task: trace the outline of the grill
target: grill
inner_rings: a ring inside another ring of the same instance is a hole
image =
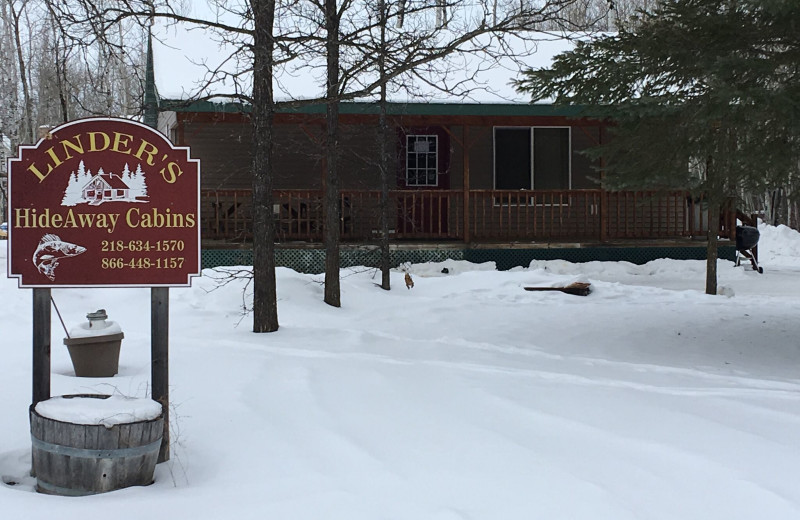
[[[763,268],[758,265],[756,248],[760,237],[760,233],[756,227],[748,226],[736,226],[736,250],[737,248],[736,266],[740,265],[742,256],[749,259],[753,270],[763,273]]]

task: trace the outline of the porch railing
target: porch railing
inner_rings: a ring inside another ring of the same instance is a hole
[[[654,239],[705,236],[708,225],[708,213],[704,201],[690,198],[685,192],[655,192],[641,191],[607,192],[600,190],[539,191],[533,190],[391,190],[388,201],[390,238],[396,240],[487,241],[558,241],[581,240],[603,241],[623,239]],[[250,190],[203,190],[201,215],[202,235],[204,239],[247,242],[252,239],[252,194]],[[321,243],[323,226],[322,190],[275,190],[272,210],[276,225],[276,241],[281,242],[300,241]],[[375,242],[380,236],[380,192],[371,190],[341,190],[337,206],[342,242]],[[736,218],[727,212],[721,220],[721,236],[730,237]]]

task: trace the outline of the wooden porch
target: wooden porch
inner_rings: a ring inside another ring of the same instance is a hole
[[[637,191],[609,192],[597,189],[556,191],[512,190],[392,190],[389,195],[390,239],[396,242],[428,241],[476,244],[485,243],[541,242],[607,242],[625,240],[653,240],[704,237],[708,223],[703,201],[693,199],[684,192],[659,192]],[[204,243],[246,244],[252,241],[252,190],[201,190],[201,230]],[[323,225],[322,190],[274,190],[273,214],[276,222],[276,243],[321,243]],[[375,244],[380,237],[380,192],[371,190],[342,190],[339,197],[341,243],[352,244]],[[728,212],[722,216],[720,237],[732,239],[735,226],[735,214]]]

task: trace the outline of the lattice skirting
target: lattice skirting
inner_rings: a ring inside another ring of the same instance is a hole
[[[605,261],[626,261],[636,264],[642,264],[660,258],[705,260],[706,256],[706,246],[692,247],[607,247],[536,249],[495,249],[391,250],[391,263],[393,267],[408,263],[440,262],[449,259],[481,263],[494,260],[498,270],[507,270],[518,266],[527,267],[532,260],[566,260],[572,262]],[[324,271],[325,254],[323,249],[284,249],[276,248],[276,265],[291,268],[299,272],[316,274]],[[252,265],[252,251],[243,249],[228,250],[224,249],[203,249],[202,254],[203,269],[221,266]],[[379,250],[363,249],[341,249],[340,254],[340,267],[352,267],[357,266],[378,267],[380,260]],[[736,253],[734,246],[719,246],[720,259],[734,260]]]

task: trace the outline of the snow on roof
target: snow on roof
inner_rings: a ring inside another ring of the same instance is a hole
[[[529,97],[515,91],[511,83],[525,67],[547,67],[555,55],[572,48],[570,39],[545,33],[530,33],[531,40],[505,35],[502,42],[494,39],[488,44],[489,52],[455,54],[446,76],[435,78],[433,82],[439,85],[456,85],[460,95],[448,94],[417,78],[403,78],[411,88],[389,88],[389,100],[395,102],[429,102],[528,103]],[[154,70],[159,96],[163,99],[195,99],[201,97],[251,93],[252,81],[247,57],[233,57],[238,46],[248,41],[242,39],[236,44],[221,42],[219,35],[209,28],[184,24],[153,27]],[[323,67],[291,65],[276,71],[275,96],[278,101],[319,98],[324,94]],[[498,58],[501,47],[515,53],[518,58],[511,58],[506,54]],[[209,85],[213,70],[221,80]]]
[[[101,170],[95,177],[99,178],[105,182],[110,188],[115,189],[129,189],[129,186],[124,182],[120,176],[111,172],[104,172]]]

